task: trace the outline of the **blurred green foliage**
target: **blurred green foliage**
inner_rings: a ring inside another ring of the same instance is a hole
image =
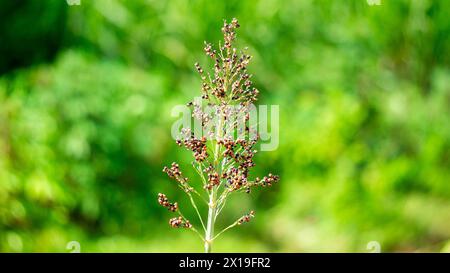
[[[281,105],[280,146],[276,151],[257,154],[255,176],[271,172],[281,175],[281,182],[270,190],[235,196],[225,213],[221,225],[232,221],[248,209],[255,208],[257,216],[254,222],[227,233],[217,243],[214,251],[366,251],[368,241],[380,241],[382,251],[450,251],[450,60],[450,1],[382,1],[381,6],[369,6],[366,1],[273,1],[157,1],[81,0],[81,6],[69,6],[63,1],[4,1],[0,2],[3,23],[0,30],[0,252],[41,251],[65,252],[67,242],[74,240],[81,242],[81,251],[202,251],[202,245],[192,233],[170,229],[167,224],[168,212],[157,206],[156,193],[165,192],[173,199],[183,200],[183,196],[161,171],[162,166],[176,160],[193,179],[195,174],[189,168],[190,154],[177,147],[170,136],[171,108],[200,94],[200,82],[192,66],[197,59],[203,62],[203,40],[215,42],[221,38],[220,28],[223,19],[238,18],[242,26],[238,34],[238,46],[248,46],[255,59],[250,68],[261,94],[261,103]]]

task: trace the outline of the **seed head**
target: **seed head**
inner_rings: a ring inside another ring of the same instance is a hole
[[[178,217],[176,217],[169,219],[169,225],[174,228],[182,228],[180,227],[187,228],[192,228],[192,224],[188,221],[190,220],[182,220],[184,219],[180,216]]]
[[[173,203],[170,203],[168,199],[165,194],[159,193],[158,196],[158,203],[164,207],[167,207],[169,211],[176,212],[178,209],[178,204],[177,202]]]
[[[255,215],[254,211],[253,210],[251,211],[247,214],[238,219],[237,224],[240,225],[244,223],[249,222]]]
[[[247,52],[247,48],[238,51],[233,45],[236,38],[236,31],[240,26],[238,19],[234,18],[229,23],[225,21],[222,27],[223,42],[219,42],[218,47],[214,47],[211,43],[205,42],[203,48],[206,55],[211,59],[212,65],[211,69],[203,68],[197,61],[194,65],[201,78],[201,96],[208,106],[213,106],[213,111],[205,111],[202,107],[203,103],[196,100],[186,104],[192,111],[192,117],[200,122],[206,134],[200,138],[187,128],[182,128],[182,137],[176,140],[176,144],[183,147],[192,152],[194,159],[192,165],[201,177],[206,193],[210,195],[212,191],[218,191],[217,199],[208,204],[217,204],[222,209],[229,194],[244,191],[250,194],[252,187],[262,187],[271,186],[279,181],[279,176],[270,173],[261,179],[257,177],[253,180],[249,176],[250,170],[255,166],[254,157],[257,152],[255,146],[259,138],[255,131],[255,126],[250,124],[250,107],[258,98],[259,92],[253,85],[253,75],[249,73],[247,69],[252,57]],[[179,212],[178,203],[171,203],[165,195],[161,193],[157,195],[159,204],[173,212],[178,212],[180,216],[169,219],[169,226],[176,228],[187,228],[197,232],[190,222]],[[164,167],[163,171],[171,178],[178,182],[179,186],[187,193],[193,202],[191,192],[202,195],[188,183],[188,178],[183,176],[178,164],[174,162],[170,167]],[[254,216],[253,210],[238,219],[234,224],[239,225],[250,221]],[[241,134],[247,134],[252,137],[240,137]],[[237,120],[242,120],[244,125],[238,124]],[[211,122],[224,121],[217,124]],[[236,132],[239,137],[235,138]]]

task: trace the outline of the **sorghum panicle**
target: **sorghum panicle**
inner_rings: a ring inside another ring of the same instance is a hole
[[[250,55],[246,54],[247,48],[240,52],[232,46],[236,38],[236,31],[240,26],[235,18],[229,24],[225,21],[222,28],[223,38],[223,45],[220,41],[217,49],[210,43],[204,42],[204,53],[214,62],[211,71],[203,69],[198,62],[194,64],[195,68],[200,75],[202,99],[207,105],[215,107],[213,113],[204,112],[198,101],[189,102],[185,105],[191,108],[193,117],[201,122],[202,128],[210,128],[203,137],[197,136],[187,128],[182,129],[182,137],[176,140],[177,144],[192,151],[194,159],[192,165],[199,175],[202,185],[190,185],[187,178],[183,176],[178,164],[174,162],[170,168],[164,167],[163,171],[171,178],[177,181],[178,185],[188,196],[199,217],[205,233],[204,238],[181,213],[177,203],[170,203],[164,194],[158,194],[158,202],[171,211],[179,213],[178,217],[171,218],[169,224],[173,227],[180,227],[189,228],[198,233],[205,242],[205,251],[210,252],[213,239],[214,221],[225,205],[225,201],[232,192],[244,192],[249,193],[252,187],[263,187],[270,186],[279,181],[279,177],[270,173],[261,179],[257,177],[253,181],[249,176],[250,169],[255,166],[253,158],[257,151],[255,146],[259,138],[257,134],[252,137],[234,137],[238,131],[238,122],[232,120],[233,115],[244,119],[245,125],[242,133],[250,136],[254,129],[249,122],[250,116],[248,109],[258,98],[259,91],[252,86],[252,75],[248,73],[247,68],[251,59]],[[206,226],[196,205],[194,197],[200,197],[208,207],[208,220]],[[255,216],[254,210],[249,212],[219,233],[216,237],[229,228],[248,222]],[[218,125],[215,131],[211,125]],[[206,199],[202,195],[206,193]]]

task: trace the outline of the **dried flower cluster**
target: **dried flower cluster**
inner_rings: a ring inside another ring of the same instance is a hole
[[[210,253],[213,240],[223,232],[233,227],[250,221],[255,215],[254,211],[244,215],[214,236],[214,227],[216,218],[224,207],[227,199],[232,192],[249,192],[252,187],[263,187],[270,186],[279,181],[278,176],[272,174],[252,180],[249,176],[250,169],[255,166],[253,159],[256,152],[255,146],[259,138],[257,134],[251,135],[254,129],[249,122],[249,106],[257,100],[259,92],[256,88],[252,87],[252,75],[247,72],[247,67],[251,59],[250,55],[233,47],[233,43],[236,38],[236,29],[240,27],[238,20],[234,19],[230,23],[224,22],[222,29],[224,39],[223,46],[220,42],[217,50],[209,43],[205,43],[204,52],[214,63],[212,71],[207,71],[202,68],[199,63],[195,63],[195,67],[202,80],[202,100],[209,106],[214,106],[214,111],[207,112],[203,110],[200,102],[190,102],[186,105],[191,108],[193,117],[201,122],[202,127],[207,132],[202,136],[197,136],[187,128],[182,129],[182,137],[175,142],[179,145],[184,147],[193,152],[194,160],[192,165],[199,176],[202,183],[202,187],[191,185],[183,175],[177,163],[172,163],[170,168],[164,167],[163,171],[169,175],[188,196],[200,220],[205,235],[200,234],[181,213],[177,203],[170,203],[164,194],[158,194],[158,202],[172,212],[176,212],[180,215],[169,220],[169,225],[176,228],[183,227],[193,230],[201,237],[205,244],[205,251]],[[203,218],[196,204],[196,199],[201,199],[208,207],[207,219],[203,222]]]
[[[180,188],[187,192],[192,191],[192,189],[188,184],[188,178],[183,176],[181,170],[180,172],[179,166],[177,163],[173,162],[170,168],[166,167],[163,168],[163,172],[167,173],[167,175],[171,178],[176,180],[179,184]]]
[[[192,224],[190,224],[189,220],[184,220],[182,216],[178,216],[180,217],[175,217],[170,219],[169,222],[170,225],[175,228],[181,228],[179,227],[188,228],[192,228]]]
[[[170,203],[165,194],[159,193],[158,196],[158,200],[159,204],[163,206],[163,207],[167,207],[169,211],[176,212],[178,209],[178,203]]]
[[[253,212],[255,211],[250,211],[250,213],[243,216],[239,219],[238,218],[237,224],[240,225],[246,222],[248,222],[253,218],[255,213]]]

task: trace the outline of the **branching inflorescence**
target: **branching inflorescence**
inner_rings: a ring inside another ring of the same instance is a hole
[[[272,174],[252,180],[249,177],[249,170],[255,166],[253,159],[256,152],[255,147],[259,137],[250,121],[250,108],[257,99],[259,91],[252,87],[251,75],[246,72],[251,56],[245,53],[246,49],[238,53],[233,44],[239,24],[235,18],[230,23],[225,22],[222,30],[224,37],[223,45],[219,42],[218,52],[210,43],[205,43],[204,52],[214,61],[213,73],[204,71],[197,62],[195,66],[202,79],[202,100],[212,107],[213,111],[204,111],[199,102],[190,102],[186,105],[191,108],[193,117],[200,121],[203,135],[199,136],[188,128],[184,128],[180,138],[176,140],[177,144],[193,152],[194,160],[192,164],[201,181],[201,188],[190,182],[181,172],[177,163],[172,163],[171,167],[164,167],[163,171],[171,178],[176,181],[178,185],[187,195],[200,220],[204,233],[199,232],[181,212],[177,203],[171,203],[165,194],[159,193],[158,198],[159,204],[165,207],[179,216],[169,219],[169,225],[175,228],[186,228],[192,230],[198,234],[204,242],[206,252],[211,252],[213,242],[217,237],[230,228],[250,221],[255,215],[254,211],[249,212],[218,233],[214,236],[214,227],[216,219],[225,206],[227,198],[233,193],[242,192],[250,193],[251,188],[270,186],[278,181],[279,177]],[[205,222],[196,204],[196,200],[202,200],[208,207],[208,214]]]

